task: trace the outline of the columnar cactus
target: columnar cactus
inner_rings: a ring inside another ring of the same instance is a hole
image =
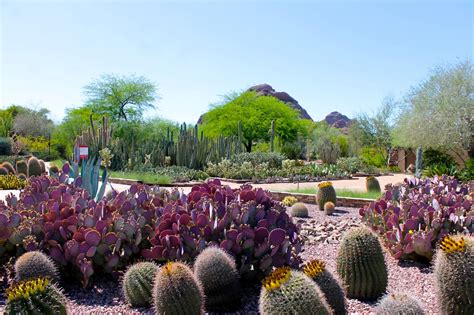
[[[39,176],[42,174],[42,170],[41,165],[39,161],[36,157],[31,157],[28,161],[28,177],[35,176]]]
[[[459,236],[447,236],[440,242],[440,250],[437,251],[435,266],[435,273],[437,281],[438,293],[438,300],[443,314],[474,314],[474,237],[470,236]]]
[[[366,188],[368,192],[381,192],[381,188],[378,180],[373,176],[370,176],[366,177]]]
[[[234,259],[224,251],[217,247],[209,247],[199,254],[194,264],[194,273],[202,285],[206,299],[206,311],[215,312],[233,312],[239,309],[241,304],[241,289],[239,281],[239,276]]]
[[[264,315],[277,314],[331,314],[332,311],[318,285],[302,272],[292,270],[288,267],[278,267],[263,280],[259,303],[259,312]]]
[[[308,210],[305,204],[300,202],[298,202],[294,204],[291,209],[291,216],[296,217],[308,217]]]
[[[336,204],[337,199],[336,198],[336,192],[331,182],[323,182],[318,184],[318,190],[316,199],[319,206],[319,210],[324,210],[324,204],[327,202],[331,202],[335,204]]]
[[[28,173],[28,165],[26,161],[24,160],[20,160],[16,162],[16,170],[17,174],[23,174],[27,175]]]
[[[55,281],[59,280],[59,275],[58,270],[54,262],[47,256],[43,253],[38,251],[33,251],[25,253],[17,259],[14,266],[15,272],[15,281],[23,281],[31,279],[35,279],[39,277],[46,277],[50,279]]]
[[[303,272],[308,276],[314,280],[321,290],[324,295],[328,303],[333,310],[336,315],[342,314],[346,314],[346,307],[345,296],[344,292],[342,288],[338,282],[334,277],[325,267],[325,263],[316,259],[304,265]]]
[[[342,242],[341,242],[337,258],[337,271],[346,288],[347,297],[363,300],[376,300],[385,292],[387,285],[387,270],[382,249],[378,239],[371,231],[364,227],[352,229],[344,235]]]
[[[421,315],[425,314],[422,308],[417,300],[403,293],[394,293],[387,295],[381,300],[376,309],[376,315]]]
[[[155,310],[157,314],[178,315],[187,315],[204,314],[204,296],[202,287],[190,268],[184,264],[177,262],[169,262],[159,270],[155,278],[153,293],[153,301]]]
[[[335,209],[335,204],[332,202],[326,202],[324,205],[324,211],[326,215],[332,215],[334,213]]]
[[[6,290],[7,301],[5,309],[5,314],[9,315],[24,314],[66,315],[67,313],[67,300],[66,298],[59,288],[52,284],[48,278],[38,278],[13,284],[11,287]]]
[[[129,304],[135,307],[147,306],[151,304],[152,300],[153,282],[158,271],[158,266],[151,262],[140,262],[129,267],[123,278],[122,285],[122,290],[125,298]]]
[[[14,174],[16,173],[15,169],[11,163],[9,162],[5,162],[1,164],[1,167],[5,168],[8,172],[10,174]]]

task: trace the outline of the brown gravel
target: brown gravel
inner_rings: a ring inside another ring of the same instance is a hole
[[[358,215],[358,209],[348,208],[338,208],[333,216],[327,216],[313,205],[308,205],[310,218],[297,218],[302,227],[302,234],[306,240],[302,256],[305,261],[316,258],[325,261],[328,269],[335,274],[338,244],[344,232],[351,227],[361,224]],[[118,281],[108,277],[96,279],[92,288],[84,289],[75,281],[70,281],[61,284],[71,301],[70,309],[71,314],[153,314],[152,309],[133,309],[126,305],[121,295],[120,288]],[[434,277],[431,266],[408,262],[399,263],[386,253],[386,260],[389,272],[389,279],[388,292],[400,291],[418,299],[422,303],[427,314],[439,314],[437,303],[435,296]],[[258,306],[259,287],[255,286],[244,289],[244,304],[242,310],[235,314],[257,314]],[[352,299],[348,299],[349,314],[373,314],[375,309],[375,303],[367,303]],[[11,263],[3,265],[0,276],[0,290],[4,291],[6,285],[5,274],[11,270]],[[3,313],[5,302],[3,294],[0,298],[0,314]]]

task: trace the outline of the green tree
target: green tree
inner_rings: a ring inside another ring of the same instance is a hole
[[[460,159],[466,161],[466,151],[470,157],[474,157],[474,68],[471,61],[467,60],[456,64],[437,68],[432,72],[429,78],[411,90],[406,97],[394,134],[395,143],[400,146],[411,147],[420,147],[431,148],[453,153]]]
[[[154,84],[143,76],[120,76],[109,74],[105,74],[99,79],[89,84],[84,87],[84,94],[88,97],[86,105],[93,109],[94,113],[111,117],[112,121],[129,120],[140,120],[145,109],[154,108],[153,102],[157,99],[156,88]]]
[[[242,125],[243,138],[242,140],[247,152],[251,152],[253,145],[259,141],[268,141],[270,136],[271,121],[275,120],[275,133],[283,142],[292,141],[296,139],[298,133],[300,120],[296,111],[277,99],[271,96],[260,96],[253,92],[244,92],[240,94],[233,94],[225,99],[223,104],[215,105],[207,113],[203,115],[202,124],[202,129],[207,136],[216,137],[220,135],[230,136],[237,135],[239,121]]]

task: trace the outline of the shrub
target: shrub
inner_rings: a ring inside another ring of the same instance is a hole
[[[67,315],[67,300],[61,290],[53,284],[46,278],[37,278],[30,280],[13,284],[6,290],[7,301],[5,309],[5,314],[11,315],[22,314],[48,314]]]
[[[272,272],[263,282],[259,302],[259,310],[262,315],[281,314],[319,314],[321,315],[333,313],[319,287],[305,274],[296,270],[292,270],[288,267],[281,267]]]
[[[440,249],[437,254],[435,266],[435,272],[438,290],[438,300],[443,314],[474,314],[474,237],[457,235],[459,236],[447,236],[440,242]]]
[[[179,315],[188,315],[204,314],[204,296],[202,288],[199,282],[193,274],[190,268],[182,263],[171,262],[160,268],[155,278],[153,293],[153,302],[155,310],[157,314]]]
[[[425,314],[418,301],[414,298],[410,297],[404,293],[391,293],[393,294],[388,294],[381,300],[376,309],[376,314],[379,315],[423,315]]]
[[[385,150],[383,149],[372,147],[363,147],[361,152],[360,157],[364,164],[371,166],[380,167],[378,168],[383,167],[387,165],[387,161],[386,154]]]
[[[351,174],[355,173],[363,168],[363,163],[360,158],[356,157],[342,157],[337,159],[336,164],[336,165],[340,170],[348,173]]]
[[[421,180],[416,178],[408,179],[398,188],[387,184],[386,191],[380,199],[371,203],[360,210],[363,221],[382,237],[383,242],[389,251],[396,259],[411,260],[431,260],[435,246],[445,235],[453,233],[474,233],[474,213],[472,209],[473,202],[469,194],[471,193],[467,184],[461,184],[455,179],[444,176]],[[399,195],[399,200],[394,200],[394,195]]]
[[[151,262],[139,262],[129,267],[122,280],[122,289],[124,296],[128,303],[134,307],[147,306],[151,304],[152,300],[153,283],[157,272],[158,272],[158,266]]]
[[[198,255],[194,264],[194,273],[202,285],[206,301],[206,311],[211,312],[234,312],[240,308],[241,304],[241,290],[239,280],[239,275],[233,258],[221,249],[217,247],[208,247],[203,252]]]
[[[23,189],[26,185],[26,178],[22,178],[21,175],[23,174],[19,174],[18,176],[11,174],[7,174],[9,175],[0,175],[0,189],[3,190],[12,190]],[[0,168],[1,171],[3,169],[1,168]]]
[[[385,292],[388,280],[387,270],[382,249],[376,236],[364,226],[360,228],[354,228],[348,231],[344,236],[339,248],[337,259],[337,271],[346,288],[348,297],[363,300],[376,300]]]
[[[449,155],[445,153],[438,150],[432,149],[425,149],[427,150],[423,150],[422,157],[423,165],[424,167],[428,167],[436,165],[441,165],[441,164],[449,167],[450,166],[456,166],[456,164],[453,158]]]
[[[308,210],[305,204],[300,202],[298,202],[294,204],[291,209],[291,216],[294,217],[308,217]]]
[[[242,164],[245,162],[250,162],[253,166],[265,163],[267,163],[270,168],[282,168],[282,162],[285,158],[283,154],[272,152],[245,152],[243,153],[237,154],[231,157],[230,162],[237,164]]]
[[[32,252],[27,252],[22,255],[16,260],[14,268],[15,268],[15,281],[22,281],[44,277],[48,278],[55,281],[59,281],[59,275],[58,270],[54,262],[47,256],[43,253],[38,251],[30,251]]]
[[[2,137],[0,137],[0,155],[7,155],[7,156],[12,154],[12,142],[10,138]]]
[[[298,199],[296,197],[292,196],[287,196],[282,200],[282,204],[288,207],[290,207],[294,205],[294,204],[298,202]]]

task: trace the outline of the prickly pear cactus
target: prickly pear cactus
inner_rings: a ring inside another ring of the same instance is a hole
[[[423,315],[425,314],[421,306],[418,301],[414,299],[403,293],[393,293],[387,295],[381,300],[376,309],[376,315]]]
[[[354,298],[362,300],[376,300],[385,293],[388,281],[387,276],[387,270],[382,249],[379,240],[371,231],[364,227],[361,227],[352,229],[345,234],[341,242],[337,258],[337,271],[342,281],[346,288],[346,293],[349,298]]]
[[[215,312],[234,312],[240,308],[241,304],[241,289],[239,281],[239,276],[234,259],[224,251],[217,247],[208,247],[203,252],[198,255],[194,264],[194,272],[196,276],[201,283],[206,297],[206,311]]]
[[[46,277],[52,280],[57,281],[59,280],[59,275],[57,267],[52,259],[51,259],[43,253],[38,251],[33,251],[25,253],[17,259],[14,266],[15,272],[15,281],[23,281],[40,277]]]
[[[158,272],[158,266],[151,262],[140,262],[131,266],[126,272],[122,281],[122,290],[125,298],[129,304],[135,307],[147,306],[151,304],[152,300],[153,282],[157,272]]]
[[[439,249],[436,256],[435,267],[435,273],[437,281],[438,295],[438,300],[443,314],[474,314],[474,237],[470,236],[459,236],[447,236],[441,241]]]
[[[294,217],[308,217],[308,210],[305,204],[300,202],[298,202],[294,204],[291,209],[291,216]]]
[[[189,315],[204,314],[204,295],[202,287],[190,268],[184,264],[177,262],[169,262],[159,270],[155,278],[153,293],[153,301],[156,314],[179,315]]]
[[[325,297],[328,303],[333,310],[336,315],[342,314],[347,314],[346,309],[345,295],[343,290],[341,286],[331,273],[325,268],[325,263],[316,259],[311,261],[303,266],[303,272],[308,276],[314,280],[321,290]]]
[[[318,190],[316,199],[319,206],[319,210],[324,210],[324,204],[327,202],[331,202],[335,204],[336,204],[337,199],[336,198],[336,192],[331,182],[323,182],[318,184]]]
[[[279,267],[271,273],[263,280],[259,303],[259,310],[262,315],[285,314],[297,314],[301,315],[308,314],[319,314],[321,315],[333,313],[318,285],[302,272],[292,270],[288,267]]]
[[[370,176],[366,177],[366,190],[369,192],[381,192],[381,188],[378,180],[373,176]]]
[[[45,278],[39,278],[12,284],[13,285],[6,290],[7,301],[5,309],[5,315],[30,314],[59,315],[63,315],[67,314],[67,300],[61,290],[51,283],[49,279]]]

